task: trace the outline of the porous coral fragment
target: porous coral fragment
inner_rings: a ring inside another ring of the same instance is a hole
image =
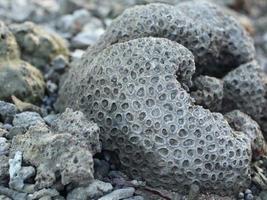
[[[70,183],[82,184],[83,182],[87,182],[93,179],[93,161],[91,152],[86,147],[79,145],[78,141],[72,135],[67,133],[63,134],[58,134],[51,132],[47,126],[43,124],[38,124],[31,127],[26,134],[15,136],[12,141],[11,156],[17,151],[21,151],[23,154],[23,160],[28,163],[37,168],[37,173],[35,179],[36,183],[35,184],[36,188],[40,189],[52,186],[60,174],[62,184],[66,185]]]
[[[123,165],[128,173],[135,177],[142,177],[152,186],[166,187],[173,190],[187,190],[191,184],[198,184],[205,190],[225,191],[229,192],[249,184],[251,151],[248,137],[241,135],[237,136],[220,113],[216,114],[193,104],[189,94],[185,90],[186,86],[190,85],[190,80],[195,68],[192,53],[181,45],[166,39],[149,37],[131,40],[127,42],[115,44],[101,51],[93,57],[84,57],[79,67],[71,70],[67,80],[61,89],[59,103],[83,110],[88,119],[94,120],[99,126],[104,149],[111,150],[117,152]],[[75,70],[79,69],[79,73]]]

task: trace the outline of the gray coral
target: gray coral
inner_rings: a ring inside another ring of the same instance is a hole
[[[89,55],[94,51],[98,51],[107,47],[115,43],[127,41],[132,39],[151,36],[156,37],[167,38],[183,45],[193,52],[198,72],[215,76],[222,76],[230,70],[242,64],[252,60],[255,56],[255,52],[252,40],[248,36],[246,32],[238,22],[232,17],[224,12],[224,9],[209,2],[203,1],[188,1],[190,2],[181,3],[174,7],[174,6],[163,4],[150,4],[143,6],[138,6],[128,9],[121,15],[107,28],[106,32],[96,45],[92,49]]]
[[[241,134],[237,138],[235,133],[224,119],[220,113],[216,114],[193,104],[190,95],[186,92],[195,69],[193,57],[190,51],[181,45],[166,39],[149,37],[137,39],[122,43],[115,44],[107,48],[90,58],[84,57],[79,67],[79,73],[73,68],[70,72],[68,79],[61,89],[59,102],[74,108],[79,108],[86,114],[88,119],[94,120],[100,127],[101,138],[104,148],[118,153],[121,162],[131,176],[144,178],[151,186],[159,186],[174,190],[187,190],[191,184],[199,184],[204,190],[229,191],[245,186],[249,183],[251,151],[248,137]],[[158,5],[152,5],[150,9],[155,8],[157,14]]]

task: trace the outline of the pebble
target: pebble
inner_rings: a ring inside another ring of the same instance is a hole
[[[131,187],[126,188],[120,189],[119,189],[112,192],[98,199],[101,200],[118,200],[127,198],[132,197],[135,191],[135,188]]]
[[[52,61],[51,63],[52,67],[53,68],[55,72],[62,73],[64,73],[68,65],[68,61],[66,57],[62,55],[58,55],[60,56],[55,57]]]
[[[0,121],[4,122],[5,123],[11,123],[17,111],[16,107],[15,105],[4,101],[0,101]]]
[[[38,123],[45,123],[45,122],[42,117],[38,113],[34,112],[22,112],[24,113],[16,114],[14,120],[13,119],[13,124],[14,126],[18,126],[26,128],[30,128],[29,127],[37,124]]]
[[[109,163],[104,160],[94,159],[94,176],[96,179],[100,179],[101,180],[108,175],[110,168],[110,167]]]
[[[110,183],[106,183],[98,180],[94,180],[93,182],[86,187],[80,187],[76,188],[70,192],[68,193],[67,200],[71,200],[75,199],[76,200],[93,199],[97,199],[105,194],[112,191],[113,188],[111,184]]]
[[[126,200],[144,200],[144,197],[140,196],[134,196],[129,198],[123,199]]]
[[[76,50],[72,52],[71,55],[71,60],[76,61],[80,59],[81,59],[82,55],[86,52],[84,50],[80,49],[74,49]]]
[[[92,17],[88,23],[83,27],[82,31],[73,38],[71,42],[71,46],[77,48],[85,48],[91,45],[95,44],[99,37],[104,33],[104,29],[102,21],[94,17]]]
[[[13,126],[11,124],[7,123],[3,125],[3,127],[5,130],[10,131]]]
[[[51,94],[56,93],[56,92],[58,88],[58,86],[54,83],[51,81],[49,79],[46,83],[46,87],[49,93]]]
[[[47,116],[43,118],[47,125],[48,123],[49,127],[56,118],[57,120],[58,115],[54,114],[51,114],[47,115]]]
[[[8,155],[9,151],[10,145],[7,140],[6,138],[2,137],[0,137],[0,156],[7,155]]]
[[[91,15],[87,10],[83,9],[81,9],[74,11],[75,12],[71,15],[66,15],[61,17],[58,21],[56,26],[59,30],[60,31],[64,33],[68,33],[70,37],[80,32],[85,24],[90,20],[91,16]]]

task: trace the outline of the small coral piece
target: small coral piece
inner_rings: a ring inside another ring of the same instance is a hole
[[[90,121],[85,117],[83,113],[79,111],[75,111],[75,112],[71,109],[66,109],[66,111],[60,115],[57,119],[53,121],[51,125],[54,131],[58,133],[66,133],[66,132],[74,136],[82,144],[88,147],[93,155],[101,151],[101,147],[99,141],[99,127],[94,123]]]
[[[60,174],[62,184],[66,185],[70,183],[75,183],[80,184],[84,181],[89,181],[93,179],[93,161],[91,152],[86,147],[79,145],[79,143],[75,137],[68,133],[62,134],[52,133],[47,126],[43,124],[37,124],[36,126],[32,126],[26,134],[15,136],[12,142],[11,155],[14,155],[14,152],[21,151],[23,154],[23,160],[37,168],[37,174],[35,178],[36,184],[36,188],[40,189],[52,186]]]

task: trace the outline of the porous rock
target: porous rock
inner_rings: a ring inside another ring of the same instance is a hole
[[[193,56],[188,49],[167,39],[150,37],[137,39],[122,43],[115,44],[105,49],[92,58],[84,57],[79,66],[79,73],[72,68],[67,80],[61,89],[58,104],[70,106],[75,109],[81,109],[86,115],[88,119],[94,120],[99,126],[104,149],[117,152],[121,162],[130,176],[143,178],[149,185],[167,187],[172,190],[188,190],[190,185],[194,183],[207,190],[230,192],[249,183],[251,151],[249,140],[246,136],[240,135],[236,138],[235,133],[225,120],[221,114],[211,112],[193,104],[189,94],[185,90],[190,83],[191,77],[195,70]],[[234,155],[229,158],[229,154]]]
[[[1,35],[0,44],[0,100],[10,100],[12,94],[22,99],[30,102],[34,102],[41,99],[44,94],[44,81],[41,72],[28,63],[20,59],[19,49],[13,34],[9,30],[1,21],[0,24],[0,37]]]
[[[95,180],[86,187],[80,187],[76,188],[70,192],[68,193],[67,200],[71,200],[74,199],[78,200],[91,199],[97,199],[102,196],[109,192],[111,192],[113,188],[111,184],[110,183],[106,183],[98,180]]]
[[[223,98],[223,83],[221,80],[214,77],[204,76],[199,76],[194,80],[193,89],[191,93],[190,91],[191,97],[195,98],[195,104],[200,105],[204,106],[203,107],[215,112],[221,111],[222,104]]]
[[[10,29],[15,36],[22,53],[22,58],[37,67],[42,68],[53,60],[56,56],[61,55],[68,56],[68,49],[66,43],[66,41],[54,32],[45,30],[45,29],[31,22],[27,22],[20,24],[14,24],[10,25]]]
[[[94,46],[86,57],[93,57],[94,53],[107,47],[112,44],[127,41],[138,38],[151,36],[156,37],[167,38],[185,46],[194,54],[198,72],[215,76],[221,76],[230,70],[242,64],[252,60],[255,56],[255,50],[251,39],[241,25],[231,16],[225,13],[224,9],[216,5],[206,1],[188,1],[174,6],[163,4],[151,4],[133,7],[126,10],[109,26],[104,34]]]
[[[53,121],[52,120],[51,125],[55,132],[60,133],[66,133],[66,132],[70,134],[78,140],[83,146],[87,146],[93,155],[96,153],[101,151],[101,147],[99,141],[99,133],[100,131],[98,126],[94,123],[86,118],[82,112],[78,111],[74,111],[71,109],[67,108],[64,113],[63,113]]]
[[[92,155],[87,146],[83,145],[76,137],[67,132],[63,134],[51,131],[44,123],[40,123],[34,126],[31,126],[26,134],[15,136],[12,141],[11,154],[12,156],[17,151],[21,151],[23,154],[23,160],[35,167],[37,171],[35,179],[35,184],[36,188],[41,189],[52,186],[59,177],[59,174],[61,178],[60,180],[63,185],[66,185],[72,183],[77,185],[89,182],[93,179],[93,160]]]

